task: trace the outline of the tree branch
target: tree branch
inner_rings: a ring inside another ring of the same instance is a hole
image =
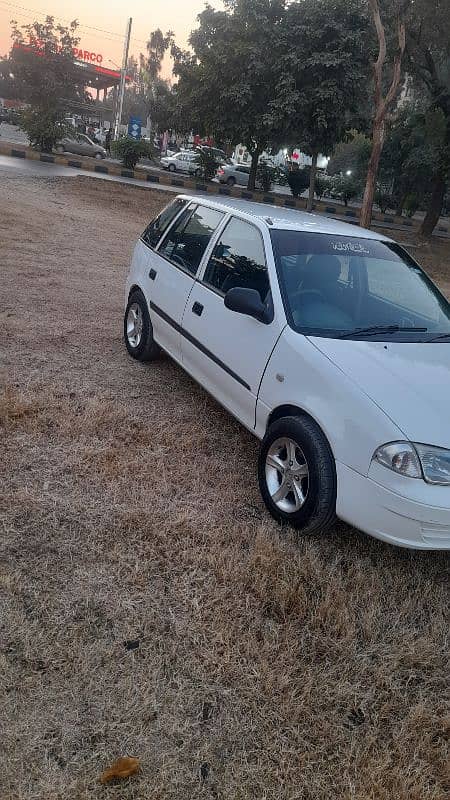
[[[386,56],[386,43],[384,27],[381,20],[378,0],[368,0],[372,14],[377,34],[379,45],[379,49],[377,61],[373,64],[374,74],[374,90],[375,100],[377,111],[383,101],[382,94],[382,71]]]

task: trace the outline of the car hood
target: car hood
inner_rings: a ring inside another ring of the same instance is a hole
[[[326,339],[317,337],[310,337],[310,341],[384,411],[409,440],[450,449],[450,343],[400,343]]]

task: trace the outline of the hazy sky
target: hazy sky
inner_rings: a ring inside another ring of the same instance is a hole
[[[9,20],[16,19],[22,25],[37,19],[43,20],[45,14],[50,14],[62,22],[76,18],[79,22],[80,47],[103,54],[103,66],[111,66],[110,59],[120,64],[122,56],[124,31],[128,15],[133,18],[132,35],[130,54],[137,54],[141,51],[145,51],[145,42],[151,30],[161,28],[164,32],[170,29],[175,32],[177,43],[185,46],[190,31],[197,26],[196,16],[204,7],[204,0],[129,0],[122,2],[115,0],[0,0],[0,55],[6,54],[11,47]],[[211,0],[211,5],[217,8],[221,6],[220,0]],[[168,77],[168,69],[166,65],[165,72]],[[97,31],[90,28],[103,29]]]

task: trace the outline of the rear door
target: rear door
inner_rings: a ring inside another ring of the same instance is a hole
[[[279,305],[274,310],[274,318],[268,325],[253,318],[228,310],[223,303],[227,290],[236,287],[257,289],[263,302],[271,306],[272,300],[266,249],[261,231],[253,224],[237,217],[231,217],[219,235],[206,266],[203,279],[196,282],[189,297],[183,317],[182,362],[186,369],[248,428],[254,429],[256,402],[260,383],[268,360],[285,324],[284,317]]]
[[[156,251],[150,251],[148,266],[148,302],[155,340],[177,360],[181,361],[181,326],[184,309],[193,286],[205,251],[215,230],[224,218],[224,213],[191,202],[178,216],[159,243]]]

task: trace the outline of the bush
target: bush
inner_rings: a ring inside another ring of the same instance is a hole
[[[391,194],[382,187],[377,187],[374,197],[376,205],[380,208],[381,213],[385,213],[388,209],[393,207],[393,200]]]
[[[315,186],[315,195],[319,200],[327,193],[330,188],[330,178],[327,176],[318,174],[316,177]]]
[[[204,149],[200,149],[197,153],[196,162],[198,165],[202,178],[206,181],[210,180],[214,177],[219,166],[219,161],[211,150],[206,148]]]
[[[310,180],[310,171],[307,167],[302,169],[294,169],[289,171],[287,179],[292,194],[295,198],[302,194],[303,191],[308,188]]]
[[[405,200],[404,209],[405,213],[408,218],[412,218],[418,209],[419,207],[419,200],[417,194],[408,194]]]
[[[148,141],[142,140],[137,140],[129,136],[124,136],[111,143],[111,149],[113,154],[122,161],[123,165],[128,169],[133,170],[141,157],[153,158],[154,153],[153,145]]]
[[[32,147],[46,153],[51,153],[54,148],[67,132],[67,125],[64,121],[64,117],[62,113],[54,110],[47,111],[37,108],[23,111],[20,115],[19,121],[19,126],[28,136]]]

